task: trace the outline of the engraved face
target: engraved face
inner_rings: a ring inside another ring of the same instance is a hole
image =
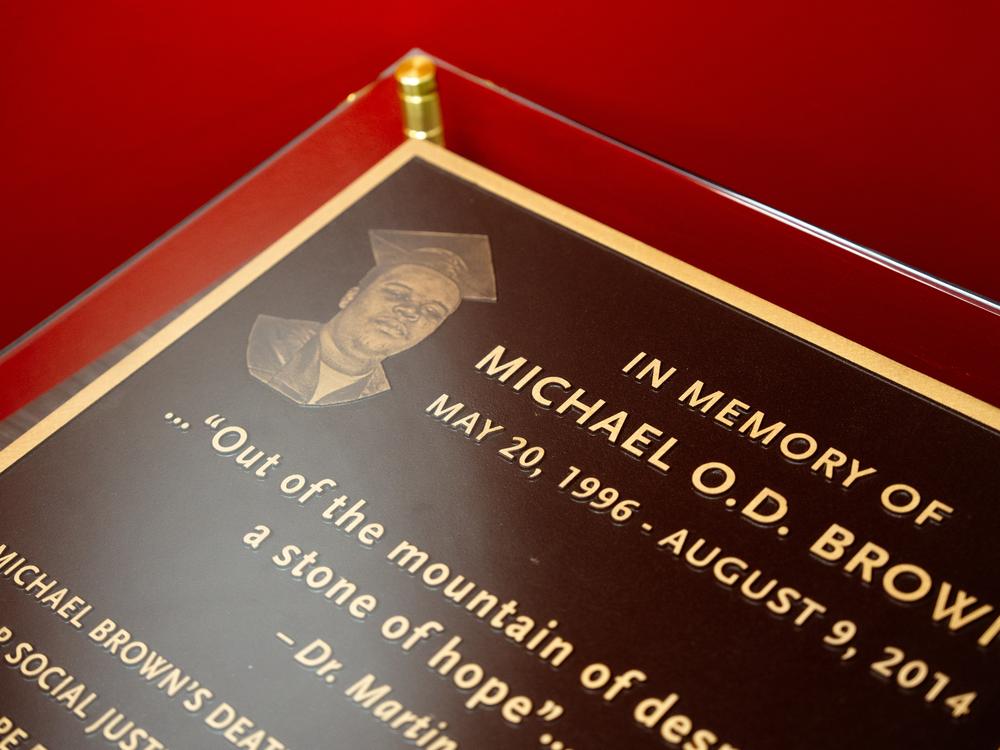
[[[392,267],[377,276],[367,286],[357,286],[348,291],[340,301],[340,312],[324,326],[324,330],[340,352],[354,359],[376,362],[410,348],[431,334],[461,303],[461,295],[457,284],[446,276],[426,266],[403,264]]]

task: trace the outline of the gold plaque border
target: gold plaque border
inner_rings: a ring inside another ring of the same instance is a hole
[[[417,157],[501,197],[731,305],[846,360],[996,430],[1000,430],[1000,409],[903,365],[598,222],[542,196],[442,148],[422,141],[406,141],[260,254],[253,258],[191,307],[0,452],[1,473],[166,348],[409,161]]]

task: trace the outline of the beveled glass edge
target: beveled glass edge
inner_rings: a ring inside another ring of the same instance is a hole
[[[190,224],[194,222],[316,132],[345,111],[387,76],[384,72],[375,79],[356,91],[349,94],[331,110],[254,167],[202,204],[179,222],[168,229],[148,244],[9,343],[0,349],[0,361],[43,328],[75,307],[91,294],[114,279]],[[194,296],[198,296],[225,279],[225,275]],[[178,306],[189,304],[192,300],[179,302]]]
[[[0,349],[0,360],[53,321],[71,310],[89,295],[153,251],[172,236],[197,219],[354,104],[376,85],[392,75],[399,63],[411,54],[429,55],[439,67],[527,108],[661,167],[754,211],[852,254],[900,274],[929,287],[996,315],[1000,315],[1000,302],[949,281],[874,249],[853,241],[745,195],[617,139],[450,63],[420,48],[413,48],[389,65],[371,82],[347,96],[326,114],[268,157],[121,264],[11,342]]]
[[[421,50],[413,50],[409,53],[429,54],[438,66],[477,85],[484,87],[520,105],[534,110],[542,114],[683,177],[725,198],[864,259],[912,279],[922,284],[994,314],[1000,315],[1000,302],[897,259],[885,253],[858,243],[747,196],[654,155],[524,97]]]

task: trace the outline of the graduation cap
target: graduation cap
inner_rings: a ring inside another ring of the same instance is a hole
[[[377,266],[410,264],[426,266],[452,279],[459,288],[462,298],[471,300],[495,302],[497,298],[495,277],[489,240],[487,235],[419,231],[409,231],[375,229],[368,231],[373,253]]]

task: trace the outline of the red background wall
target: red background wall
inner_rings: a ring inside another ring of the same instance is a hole
[[[87,4],[5,3],[0,10],[0,75],[5,298],[0,323],[2,346],[67,302],[285,143],[411,47],[419,46],[459,66],[722,184],[994,298],[1000,298],[995,215],[1000,158],[996,93],[1000,79],[993,37],[998,15],[986,3],[842,2],[821,8],[799,3],[618,3],[589,10],[582,4],[435,2],[415,18],[413,2],[247,4],[152,0]]]

